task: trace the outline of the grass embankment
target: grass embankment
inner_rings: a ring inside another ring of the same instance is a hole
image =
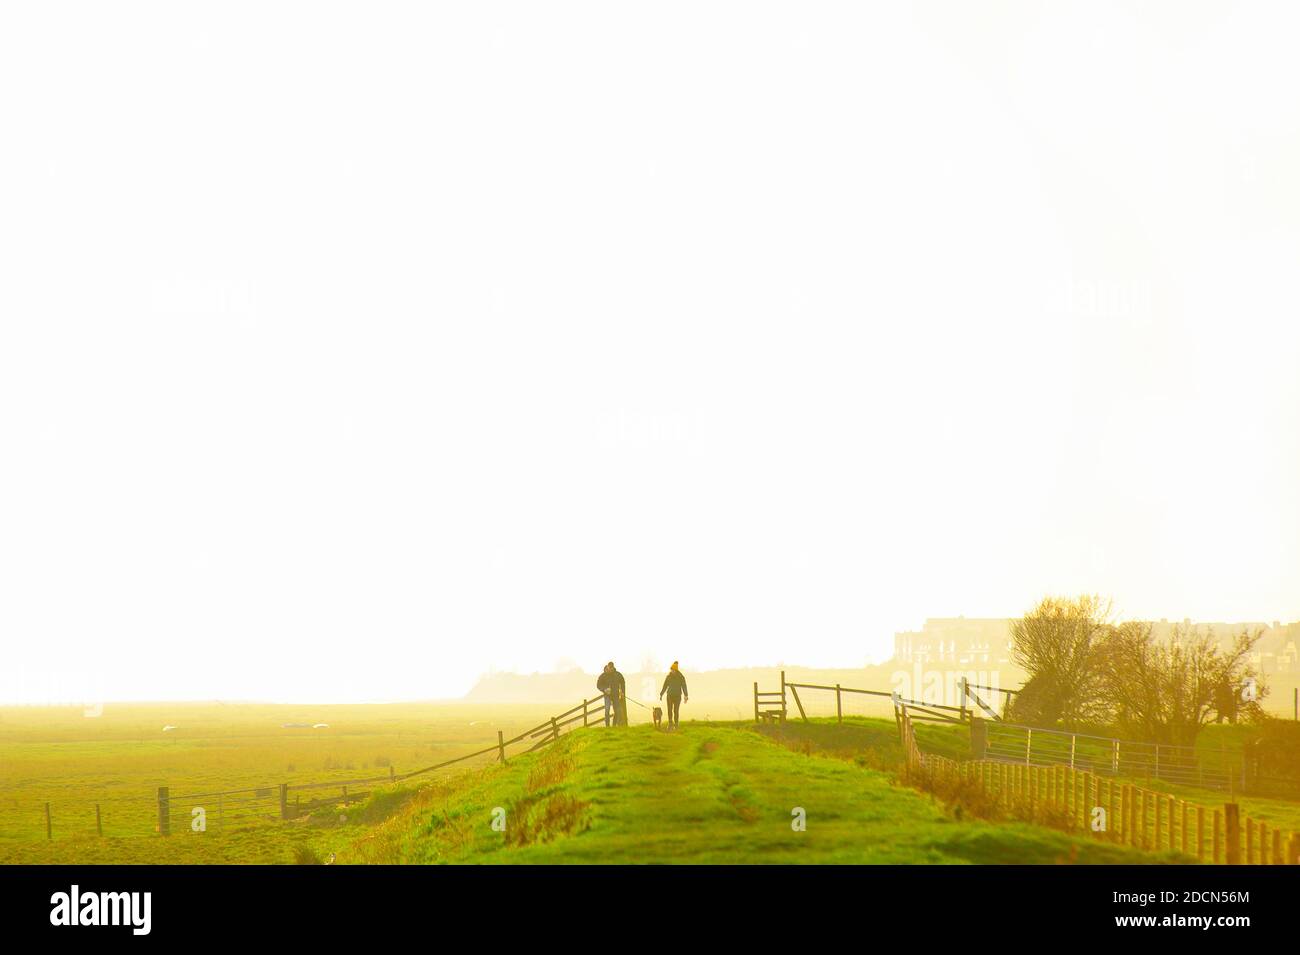
[[[893,720],[865,719],[837,723],[832,720],[790,721],[783,727],[763,726],[760,731],[798,751],[824,754],[850,760],[860,765],[897,771],[902,767],[904,756]],[[1190,786],[1181,786],[1141,777],[1119,779],[1156,792],[1165,792],[1192,803],[1216,809],[1231,799],[1240,805],[1242,813],[1273,828],[1300,832],[1300,802],[1246,795]],[[967,758],[969,751],[969,728],[955,726],[916,724],[918,743],[924,751],[956,759]],[[1206,727],[1201,748],[1208,757],[1213,757],[1226,745],[1240,746],[1241,740],[1249,738],[1247,727]]]
[[[959,820],[932,798],[902,785],[884,768],[875,768],[799,752],[740,725],[687,724],[673,734],[647,728],[577,730],[541,752],[406,794],[404,805],[389,804],[394,813],[338,852],[338,862],[427,863],[964,863],[1149,862],[1176,858],[1139,853],[1032,825]],[[797,807],[806,815],[806,831],[796,831],[791,825]],[[504,810],[505,831],[491,827],[496,809]],[[882,720],[880,744],[891,745]]]
[[[325,854],[338,842],[339,813],[333,810],[287,824],[279,822],[278,798],[270,795],[256,803],[257,815],[241,817],[238,803],[185,798],[185,794],[386,775],[391,765],[399,774],[485,747],[502,727],[508,737],[557,711],[557,706],[495,706],[448,703],[356,705],[282,705],[195,703],[108,704],[92,717],[81,707],[0,708],[0,863],[92,864],[177,863],[289,863],[301,847]],[[156,835],[158,786],[168,786],[173,796],[173,835],[166,839]],[[192,807],[198,803],[208,811],[208,830],[197,834],[188,827]],[[46,839],[45,804],[51,804],[53,840]],[[103,837],[96,834],[95,804],[100,806]],[[350,815],[344,827],[359,833],[359,825]]]

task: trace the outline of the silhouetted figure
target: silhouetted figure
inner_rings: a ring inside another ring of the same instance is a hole
[[[598,690],[602,692],[604,700],[604,726],[622,725],[627,721],[623,701],[626,694],[624,678],[611,661],[606,664],[596,684]]]
[[[679,725],[680,705],[683,699],[689,700],[686,681],[684,675],[680,672],[678,662],[674,660],[661,688],[660,699],[667,695],[668,719],[668,727],[672,728]]]

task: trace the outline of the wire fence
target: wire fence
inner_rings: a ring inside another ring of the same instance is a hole
[[[43,830],[45,839],[139,836],[151,832],[163,835],[223,832],[289,820],[322,810],[342,810],[368,798],[378,787],[395,786],[405,781],[507,760],[512,756],[536,751],[577,727],[604,725],[604,698],[598,695],[508,738],[498,729],[495,740],[467,753],[402,773],[390,765],[383,774],[316,780],[266,782],[237,788],[174,791],[170,786],[158,786],[152,801],[144,794],[131,795],[119,789],[106,790],[102,800],[69,800],[31,804],[9,797],[0,800],[0,822],[5,823],[0,838],[22,841]]]
[[[1032,765],[1060,765],[1097,774],[1170,783],[1233,792],[1264,778],[1247,772],[1245,757],[1241,748],[1202,752],[1193,747],[1136,741],[1007,723],[996,715],[1015,691],[958,682],[957,705],[905,698],[894,692],[835,685],[789,682],[781,672],[781,690],[764,692],[754,685],[755,720],[834,718],[838,719],[897,717],[898,707],[905,706],[912,721],[969,726],[979,758]]]
[[[1232,760],[1226,750],[1213,760],[1204,757],[1193,747],[1135,741],[989,721],[984,726],[986,759],[1037,765],[1056,764],[1101,775],[1170,782],[1175,784],[1222,790],[1241,788],[1244,778],[1241,753],[1236,751]]]
[[[1217,864],[1300,864],[1300,835],[1243,814],[1235,800],[1215,808],[1125,782],[1119,777],[1064,764],[1044,765],[988,759],[957,760],[923,751],[918,744],[909,706],[899,706],[898,723],[910,780],[920,788],[943,795],[977,792],[997,811],[1013,818],[1052,825],[1117,844],[1152,851],[1166,851],[1195,857],[1198,861]]]
[[[498,729],[496,742],[475,751],[411,771],[399,773],[390,765],[388,774],[343,780],[283,783],[246,789],[190,794],[173,795],[168,787],[159,787],[157,794],[157,832],[168,836],[174,831],[207,832],[211,827],[290,820],[322,808],[346,810],[348,806],[367,798],[376,786],[392,785],[472,761],[505,763],[511,754],[531,753],[559,739],[561,735],[576,728],[604,724],[605,704],[603,696],[589,699],[508,739]],[[625,705],[620,716],[626,721]]]

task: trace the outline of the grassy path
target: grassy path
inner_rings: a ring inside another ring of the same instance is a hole
[[[339,862],[639,863],[959,863],[1149,862],[1176,858],[1143,854],[1028,825],[955,819],[929,797],[896,784],[890,774],[841,760],[802,754],[768,740],[750,728],[689,723],[675,734],[658,733],[647,727],[578,731],[538,754],[417,792],[406,805],[339,853]],[[796,806],[806,814],[806,831],[795,831],[791,824]],[[493,811],[505,810],[505,832],[492,829]]]

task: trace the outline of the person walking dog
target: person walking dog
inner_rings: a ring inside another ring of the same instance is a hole
[[[674,661],[671,666],[661,689],[660,699],[667,695],[668,717],[668,726],[671,728],[679,726],[680,705],[683,699],[689,701],[686,679],[679,669],[678,661]]]
[[[621,725],[625,720],[622,702],[626,690],[624,677],[615,667],[611,660],[605,666],[596,683],[597,689],[603,694],[604,706],[604,724],[607,728],[612,725]]]

